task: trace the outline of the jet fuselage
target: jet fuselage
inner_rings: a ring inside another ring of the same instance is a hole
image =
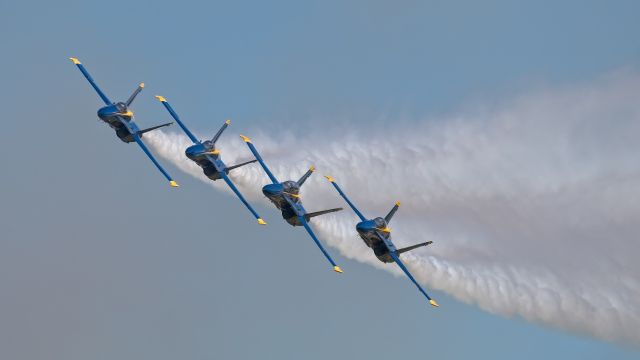
[[[200,144],[196,144],[189,147],[185,150],[185,154],[189,159],[193,161],[202,168],[205,175],[210,179],[214,181],[223,178],[218,170],[219,169],[226,169],[226,165],[222,161],[219,152],[215,150],[215,146],[208,141],[206,141]]]
[[[133,120],[133,113],[127,108],[126,104],[119,102],[119,103],[108,105],[99,109],[97,113],[98,117],[116,131],[116,135],[125,143],[130,143],[135,141],[129,128],[134,129],[134,133],[139,131],[139,129]],[[123,123],[125,120],[129,127]],[[139,137],[143,137],[141,133]]]
[[[386,232],[382,229],[387,229],[387,223],[384,218],[378,216],[377,218],[360,222],[356,226],[356,230],[366,245],[372,249],[379,260],[385,263],[390,263],[395,262],[389,253],[389,245],[395,252],[395,248],[391,241],[391,236],[389,232]]]
[[[291,226],[303,226],[299,219],[299,215],[303,216],[306,213],[299,198],[299,185],[294,181],[286,181],[279,183],[265,185],[262,189],[263,194],[281,211],[283,219],[285,219]],[[284,197],[288,196],[291,201],[291,203]]]

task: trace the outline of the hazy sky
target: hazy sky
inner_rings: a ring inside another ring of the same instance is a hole
[[[493,315],[434,291],[442,307],[432,310],[405,279],[336,255],[346,274],[340,277],[330,271],[304,231],[285,224],[273,208],[256,205],[270,225],[259,228],[235,198],[222,194],[163,162],[182,187],[172,190],[135,146],[122,144],[95,116],[101,101],[67,57],[78,56],[111,99],[126,99],[140,80],[148,85],[133,105],[139,124],[147,127],[169,119],[153,95],[165,95],[194,132],[212,135],[226,118],[231,118],[233,132],[258,132],[260,128],[314,130],[309,121],[366,126],[395,116],[417,125],[429,116],[454,112],[475,103],[490,107],[515,93],[548,86],[562,86],[585,82],[622,68],[637,68],[640,61],[639,5],[632,1],[475,2],[361,1],[192,3],[188,2],[76,2],[0,2],[0,37],[3,45],[1,95],[4,111],[0,159],[4,169],[0,205],[0,354],[6,359],[65,359],[358,358],[381,359],[391,356],[454,358],[638,358],[637,350]]]

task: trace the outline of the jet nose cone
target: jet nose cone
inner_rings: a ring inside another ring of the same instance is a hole
[[[104,108],[100,108],[97,113],[98,115],[98,117],[103,118],[108,117],[112,112],[110,108],[108,107],[102,107]]]
[[[185,154],[188,158],[192,159],[198,156],[203,152],[205,151],[204,147],[201,145],[194,145],[189,147],[185,150]]]
[[[118,110],[115,105],[111,105],[100,108],[98,111],[98,117],[102,118],[103,119],[107,118],[112,117],[118,114]]]
[[[269,197],[278,195],[282,193],[283,191],[283,186],[280,184],[269,184],[264,186],[262,190],[265,195]]]
[[[195,147],[190,147],[185,150],[185,152],[186,156],[190,158],[195,156],[197,152],[197,150],[193,148]]]
[[[363,221],[358,223],[356,226],[356,230],[360,232],[367,232],[375,229],[376,228],[374,222],[370,220],[366,220],[368,221]]]

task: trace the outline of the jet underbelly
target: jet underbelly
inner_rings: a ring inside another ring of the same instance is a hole
[[[295,226],[300,226],[302,225],[299,220],[296,213],[292,207],[291,206],[281,207],[282,216],[290,225]]]
[[[359,235],[365,244],[370,248],[372,247],[372,241],[369,236],[368,236],[365,234],[359,233]]]
[[[210,163],[206,165],[200,164],[199,164],[202,168],[205,175],[210,179],[215,181],[221,178],[221,174],[217,171],[216,167],[210,164]]]
[[[120,123],[119,124],[118,122],[119,126],[116,126],[110,123],[109,125],[113,128],[115,129],[116,134],[120,140],[121,140],[126,143],[130,143],[135,141],[133,138],[132,134],[130,132],[127,128],[127,127]]]
[[[386,246],[383,241],[379,238],[375,232],[369,232],[361,233],[363,232],[358,232],[360,236],[364,242],[368,247],[372,249],[376,257],[381,261],[387,263],[393,262],[393,261]]]

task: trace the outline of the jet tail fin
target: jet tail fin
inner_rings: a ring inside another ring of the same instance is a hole
[[[227,167],[226,170],[227,173],[232,170],[240,167],[246,165],[257,162],[257,160],[255,159],[253,160],[251,160],[241,163],[231,166]]]
[[[420,247],[429,245],[433,243],[433,241],[430,241],[426,242],[403,248],[397,250],[397,254],[402,254],[402,253],[410,251]]]
[[[214,136],[211,141],[214,143],[216,143],[226,128],[230,125],[231,122],[228,118],[218,131]]]
[[[385,221],[387,222],[387,225],[391,220],[394,215],[398,209],[400,205],[400,202],[396,202],[394,206],[390,211],[385,217]]]
[[[141,92],[145,85],[143,84],[145,83],[140,83],[139,85],[134,91],[131,95],[126,102],[126,105],[127,107],[131,105],[131,104],[139,93]]]
[[[335,208],[331,209],[325,210],[304,214],[305,220],[309,221],[312,217],[314,217],[322,215],[329,213],[335,212],[343,210],[343,208]]]
[[[311,175],[315,170],[315,166],[311,166],[309,169],[297,182],[299,186],[302,186],[304,183]]]
[[[139,131],[138,134],[141,135],[148,132],[155,130],[162,127],[168,126],[174,123],[172,122],[168,122],[170,123],[167,123],[155,126],[145,129]]]

